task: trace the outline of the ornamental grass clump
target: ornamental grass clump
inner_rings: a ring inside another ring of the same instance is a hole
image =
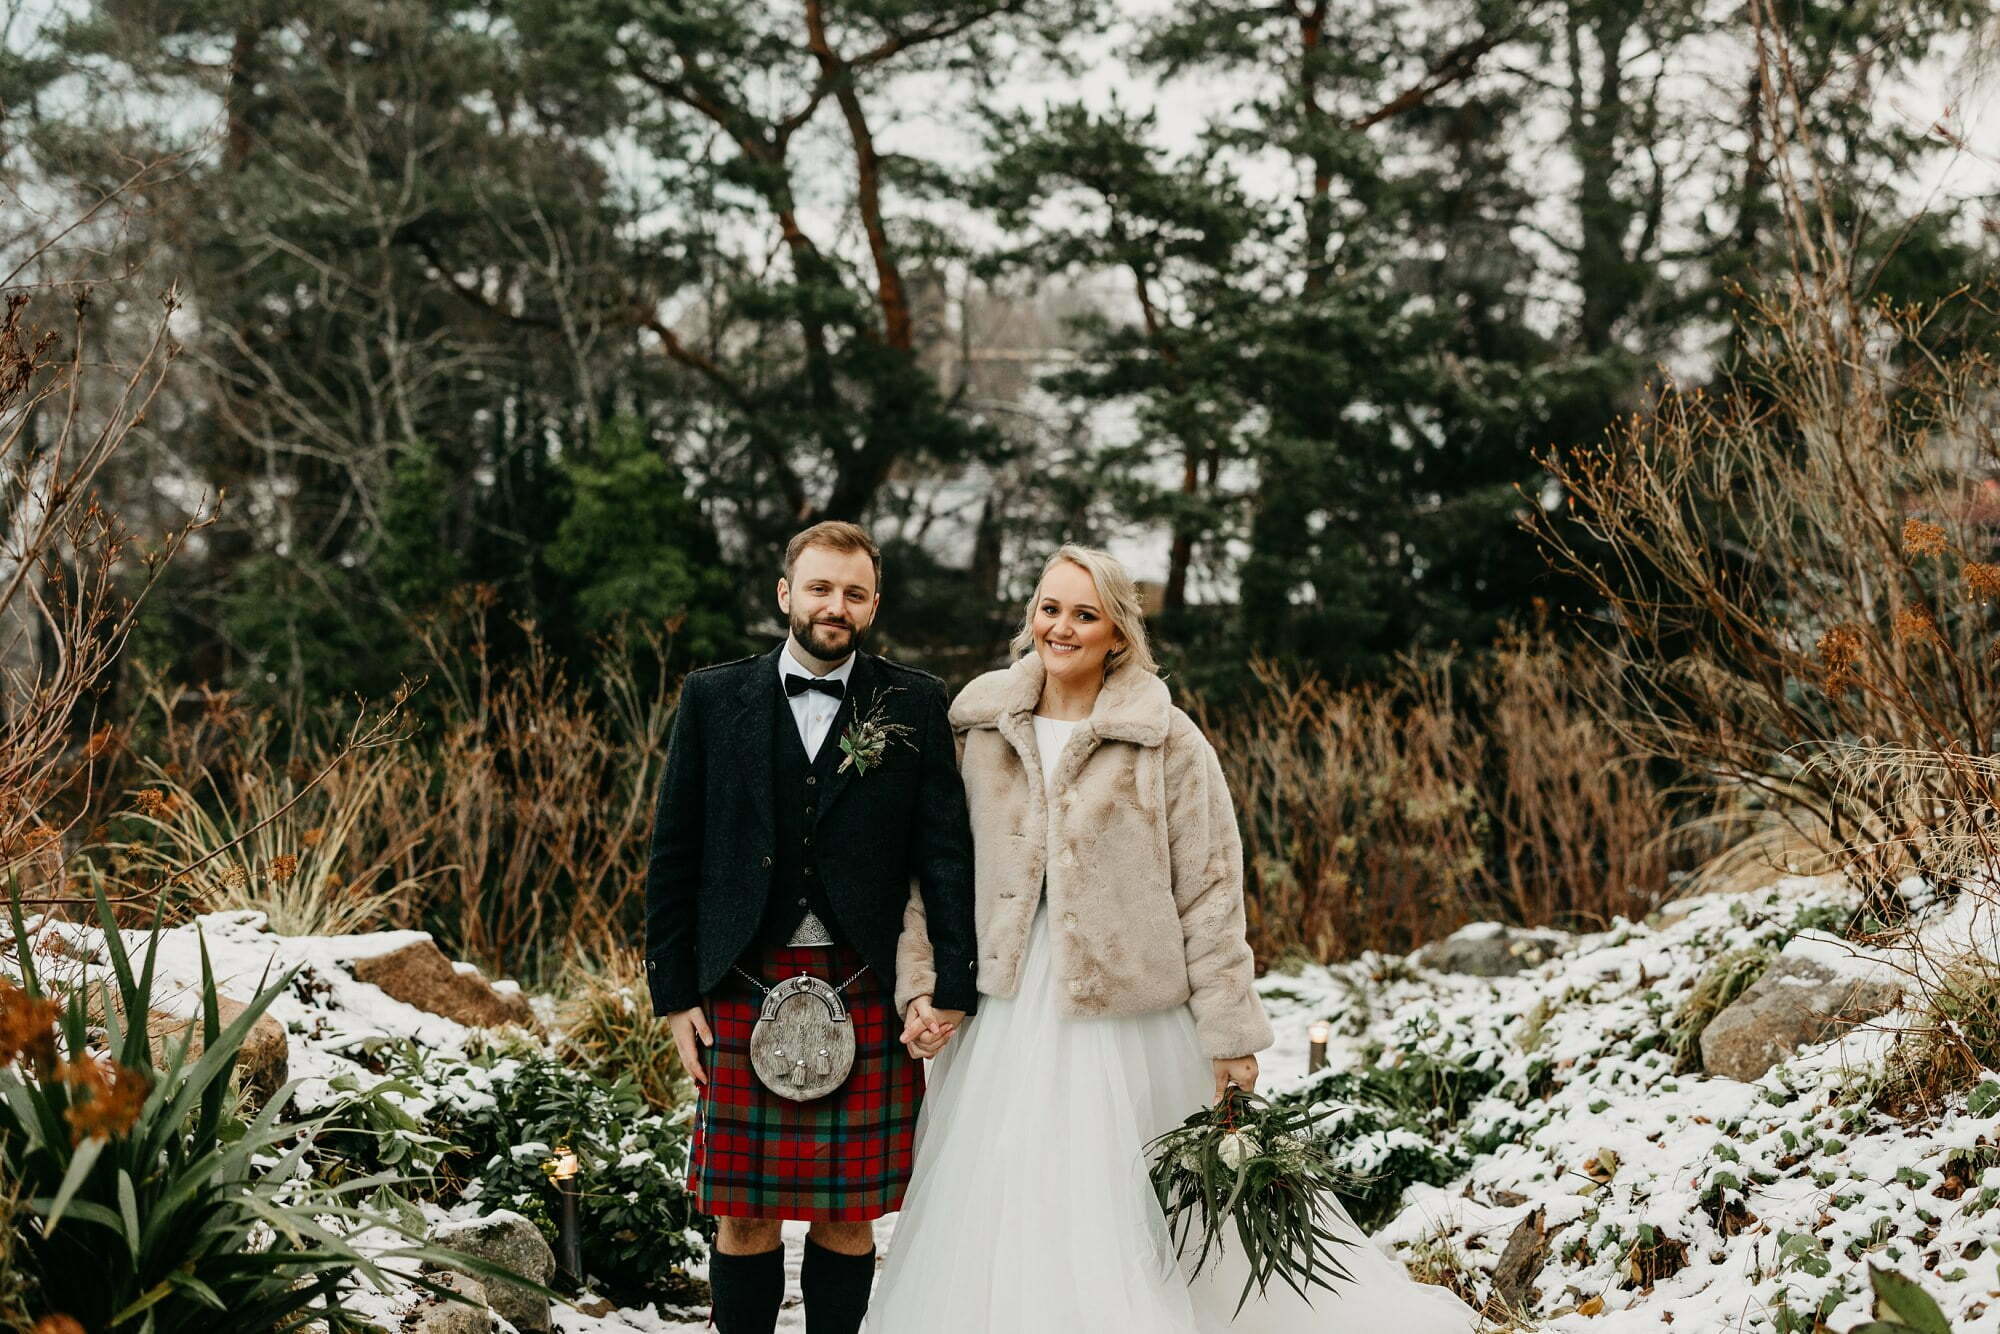
[[[559,1031],[555,1043],[557,1054],[566,1062],[608,1081],[626,1077],[654,1111],[667,1115],[692,1099],[692,1083],[681,1066],[667,1021],[653,1014],[635,958],[628,952],[610,952],[602,960],[576,965],[570,972],[559,1009]]]
[[[1239,1313],[1253,1291],[1261,1295],[1276,1276],[1309,1302],[1308,1286],[1331,1289],[1353,1276],[1340,1261],[1334,1247],[1355,1244],[1330,1227],[1338,1213],[1337,1194],[1355,1185],[1311,1138],[1311,1128],[1331,1109],[1276,1105],[1231,1084],[1220,1100],[1149,1142],[1149,1174],[1178,1253],[1185,1255],[1189,1240],[1199,1232],[1200,1244],[1192,1272],[1198,1274],[1211,1256],[1227,1250],[1225,1230],[1231,1226],[1249,1271],[1236,1309]]]
[[[1675,1072],[1682,1074],[1695,1072],[1701,1067],[1700,1039],[1709,1023],[1761,977],[1777,953],[1767,947],[1752,947],[1726,953],[1715,960],[1696,983],[1674,1020],[1668,1043],[1676,1058]]]
[[[1977,1088],[2000,1064],[2000,963],[1970,953],[1945,962],[1935,976],[1923,976],[1915,1006],[1918,1017],[1902,1028],[1876,1082],[1872,1104],[1879,1110],[1906,1120],[1925,1120],[1939,1115],[1951,1098]]]
[[[0,1177],[18,1188],[11,1257],[25,1283],[27,1316],[120,1334],[268,1334],[311,1324],[331,1332],[369,1327],[344,1301],[358,1277],[386,1290],[392,1278],[462,1302],[414,1267],[425,1260],[508,1281],[523,1281],[503,1268],[422,1243],[420,1222],[384,1200],[399,1182],[387,1172],[326,1185],[305,1171],[322,1118],[278,1123],[299,1081],[278,1090],[251,1121],[238,1116],[229,1078],[250,1028],[291,982],[294,970],[261,988],[225,1026],[205,942],[201,946],[201,1052],[191,1059],[193,1024],[156,1056],[144,1016],[153,1013],[160,916],[136,967],[102,891],[96,904],[112,972],[98,1007],[90,1006],[89,977],[59,1000],[43,991],[17,894],[11,899],[12,952],[21,980],[0,992]],[[352,1239],[366,1230],[388,1244],[364,1251]],[[92,1009],[102,1009],[102,1028],[91,1028]]]

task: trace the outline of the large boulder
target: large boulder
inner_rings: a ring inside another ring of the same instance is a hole
[[[253,1022],[237,1055],[237,1076],[259,1105],[288,1080],[289,1046],[285,1029],[266,1011]],[[181,1017],[155,1011],[148,1015],[148,1028],[156,1053],[163,1053],[192,1033],[187,1060],[191,1063],[199,1058],[204,1046],[201,1016]],[[217,996],[218,1021],[224,1029],[242,1015],[246,1005],[226,997]]]
[[[484,1287],[479,1280],[457,1272],[443,1272],[431,1276],[433,1281],[465,1298],[466,1302],[449,1301],[434,1294],[426,1294],[404,1319],[401,1328],[412,1334],[489,1334],[494,1327],[493,1312],[488,1306]]]
[[[1513,975],[1537,966],[1571,947],[1571,939],[1567,934],[1554,930],[1514,928],[1497,922],[1470,923],[1448,936],[1423,946],[1416,954],[1416,964],[1433,970],[1485,977]]]
[[[1787,952],[1775,959],[1761,977],[1709,1023],[1698,1040],[1704,1069],[1709,1073],[1753,1082],[1801,1047],[1828,1040],[1849,1027],[1892,1009],[1901,997],[1900,983],[1873,970],[1846,968],[1834,961]]]
[[[551,1282],[557,1265],[552,1250],[535,1225],[516,1211],[500,1210],[477,1219],[444,1221],[431,1229],[428,1235],[430,1243],[490,1262],[546,1286]],[[522,1334],[547,1334],[551,1329],[549,1303],[546,1297],[518,1285],[491,1278],[482,1280],[486,1299],[494,1312],[511,1322]]]
[[[357,980],[375,985],[396,1000],[467,1026],[491,1028],[511,1024],[532,1028],[536,1023],[528,1000],[517,988],[498,988],[470,965],[454,965],[427,935],[399,948],[381,954],[355,959],[349,969]]]
[[[267,1011],[253,1022],[238,1052],[236,1074],[241,1084],[258,1106],[287,1081],[289,1069],[289,1044],[285,1029]],[[186,1060],[192,1066],[204,1049],[202,1020],[198,1008],[193,1015],[181,1015],[157,1010],[147,1013],[146,1024],[155,1063],[162,1062],[183,1040],[190,1042]],[[225,1028],[244,1013],[245,1004],[222,995],[216,998],[219,1024]],[[103,1024],[102,990],[91,991],[86,1008],[90,1024]]]

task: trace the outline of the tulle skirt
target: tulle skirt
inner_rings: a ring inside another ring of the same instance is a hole
[[[1232,1250],[1189,1283],[1147,1179],[1143,1145],[1213,1098],[1213,1069],[1200,1050],[1187,1006],[1136,1016],[1073,1018],[1061,1013],[1043,904],[1033,925],[1015,998],[982,997],[979,1009],[933,1064],[916,1137],[914,1170],[865,1327],[872,1334],[1035,1334],[1114,1329],[1144,1334],[1349,1334],[1394,1326],[1398,1334],[1462,1334],[1480,1325],[1472,1309],[1441,1288],[1416,1282],[1340,1211],[1337,1225],[1358,1244],[1337,1251],[1354,1278],[1334,1291],[1312,1288],[1310,1305],[1277,1280],[1232,1319],[1246,1269]]]

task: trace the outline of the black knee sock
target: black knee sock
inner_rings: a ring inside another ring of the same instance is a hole
[[[784,1253],[783,1247],[755,1255],[732,1255],[712,1250],[709,1267],[713,1318],[718,1334],[773,1334],[784,1293]]]
[[[807,1238],[801,1274],[808,1334],[857,1334],[868,1307],[875,1272],[876,1252],[872,1249],[864,1255],[846,1255],[821,1246]]]

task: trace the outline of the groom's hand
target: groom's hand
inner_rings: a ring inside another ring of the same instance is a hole
[[[912,998],[906,1014],[906,1023],[901,1039],[914,1059],[929,1059],[937,1055],[965,1018],[964,1011],[935,1009],[928,994]]]
[[[681,1063],[697,1084],[706,1085],[707,1076],[700,1057],[700,1045],[712,1046],[714,1038],[702,1011],[698,1006],[688,1009],[670,1013],[667,1020]]]

